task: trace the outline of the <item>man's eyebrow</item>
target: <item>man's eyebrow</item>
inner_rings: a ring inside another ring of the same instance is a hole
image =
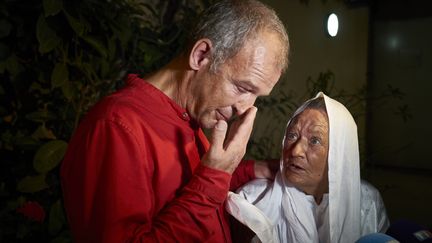
[[[248,80],[239,80],[238,83],[244,85],[246,85],[249,90],[253,93],[258,96],[267,96],[271,93],[269,92],[263,92],[263,90],[260,90],[258,86],[253,82]]]
[[[238,80],[237,82],[240,84],[248,86],[246,87],[253,91],[256,91],[258,88],[254,83],[248,80]]]

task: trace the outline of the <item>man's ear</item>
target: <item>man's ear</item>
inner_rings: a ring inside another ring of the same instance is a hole
[[[210,62],[210,57],[212,46],[212,42],[208,39],[199,39],[195,44],[192,49],[190,53],[189,60],[189,64],[190,68],[196,71],[206,65]]]

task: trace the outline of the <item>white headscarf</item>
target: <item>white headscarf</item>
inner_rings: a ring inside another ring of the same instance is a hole
[[[323,96],[327,112],[329,124],[329,142],[328,165],[329,195],[325,195],[319,207],[328,207],[320,220],[325,221],[326,230],[318,234],[316,212],[317,206],[312,196],[305,194],[291,185],[282,175],[283,163],[281,158],[280,169],[273,183],[261,180],[257,180],[246,185],[238,194],[229,193],[226,206],[228,212],[255,232],[262,242],[303,242],[307,243],[318,242],[354,242],[361,236],[360,189],[360,179],[359,156],[357,132],[357,127],[350,113],[342,104],[320,92],[316,97],[306,102],[294,113],[293,117],[297,116],[306,108],[310,101]],[[286,126],[289,126],[291,119]]]

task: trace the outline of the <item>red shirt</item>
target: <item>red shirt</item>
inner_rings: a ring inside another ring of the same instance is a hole
[[[75,242],[231,242],[227,218],[222,206],[229,188],[231,176],[227,173],[201,165],[200,159],[210,146],[202,131],[186,112],[162,92],[135,75],[130,75],[125,88],[105,98],[94,107],[83,120],[71,140],[61,168],[61,175],[65,206]],[[235,187],[253,178],[253,164],[249,162],[239,167],[233,176],[236,183]]]

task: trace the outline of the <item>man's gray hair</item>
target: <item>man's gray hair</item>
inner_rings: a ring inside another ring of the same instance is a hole
[[[237,54],[244,45],[247,40],[255,38],[264,31],[271,31],[275,33],[279,36],[280,44],[280,54],[278,62],[281,71],[285,71],[288,64],[288,56],[289,42],[285,27],[273,9],[256,0],[222,0],[214,4],[203,12],[189,38],[189,48],[192,48],[195,42],[203,38],[207,38],[211,40],[213,48],[210,58],[211,62],[210,67],[211,71],[216,72],[219,65]]]

